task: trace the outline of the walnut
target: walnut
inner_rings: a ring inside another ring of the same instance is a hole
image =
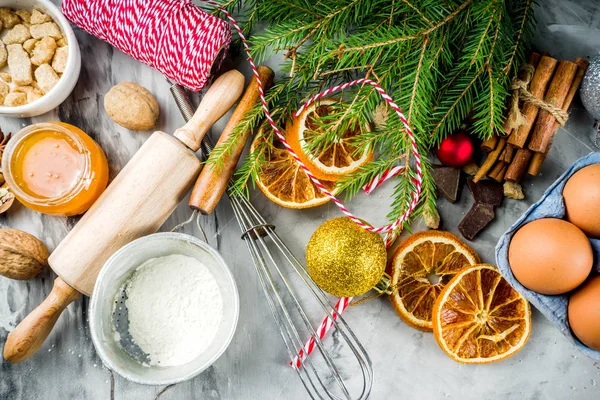
[[[48,251],[45,245],[35,237],[25,232],[14,229],[0,229],[0,275],[13,279],[23,280],[32,278],[39,274],[47,263],[48,257]]]
[[[128,129],[141,131],[151,129],[156,125],[159,115],[159,108],[158,103],[152,94],[145,88],[135,83],[129,82],[121,82],[111,88],[104,98],[104,106],[107,113],[116,123]]]

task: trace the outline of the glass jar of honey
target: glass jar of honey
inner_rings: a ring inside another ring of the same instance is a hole
[[[88,210],[94,202],[106,188],[108,180],[108,164],[105,154],[97,143],[80,129],[70,124],[59,122],[50,122],[30,125],[18,132],[8,143],[2,157],[2,168],[5,179],[10,189],[18,200],[27,207],[46,214],[69,216],[81,214]]]

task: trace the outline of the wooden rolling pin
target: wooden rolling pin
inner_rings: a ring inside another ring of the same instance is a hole
[[[107,259],[121,247],[137,238],[156,232],[184,197],[200,171],[201,164],[195,154],[204,135],[212,125],[226,113],[240,96],[243,90],[244,76],[233,69],[219,77],[207,92],[192,119],[174,133],[174,137],[159,131],[155,132],[138,151],[105,191],[51,255],[49,264],[57,275],[52,291],[43,303],[24,319],[8,336],[4,349],[4,358],[11,362],[19,362],[33,355],[42,345],[61,313],[71,302],[80,297],[80,293],[91,295],[97,275]]]
[[[255,76],[253,76],[245,92],[217,142],[215,150],[224,145],[231,145],[229,153],[223,155],[218,168],[215,164],[211,163],[217,155],[217,151],[210,154],[206,167],[201,172],[192,192],[189,203],[190,207],[197,210],[206,215],[213,211],[226,189],[228,183],[234,172],[251,131],[241,132],[232,138],[233,131],[242,120],[246,112],[252,109],[260,100],[259,87]],[[273,70],[265,66],[258,66],[258,73],[265,91],[272,85],[274,76]],[[227,143],[233,139],[233,143]]]

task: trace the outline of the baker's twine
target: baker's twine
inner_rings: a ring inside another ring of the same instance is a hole
[[[134,58],[154,68],[181,85],[195,91],[201,90],[208,82],[213,66],[218,67],[225,55],[231,40],[231,30],[226,21],[211,15],[192,4],[192,0],[63,0],[62,5],[63,14],[75,24],[95,36],[106,41]]]
[[[519,106],[519,100],[536,106],[546,111],[552,115],[561,126],[564,126],[568,119],[569,114],[558,107],[534,96],[528,89],[531,81],[535,72],[535,67],[530,64],[525,64],[521,66],[521,72],[524,76],[523,80],[516,77],[512,78],[511,91],[512,91],[510,105],[510,110],[507,119],[507,126],[508,130],[517,129],[528,121],[522,113]]]

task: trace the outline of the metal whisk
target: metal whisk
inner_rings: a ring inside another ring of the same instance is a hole
[[[251,256],[272,313],[288,352],[291,361],[298,358],[298,349],[304,349],[303,339],[309,336],[314,338],[317,350],[311,355],[305,355],[305,359],[291,364],[298,374],[311,399],[365,399],[369,397],[373,381],[372,363],[364,348],[340,314],[334,318],[335,309],[323,291],[312,281],[305,268],[277,234],[273,225],[269,224],[246,198],[234,192],[230,182],[227,193]],[[324,312],[333,320],[335,342],[344,342],[356,359],[362,378],[362,386],[349,388],[338,365],[339,361],[343,361],[345,367],[348,362],[345,358],[336,360],[324,346],[308,317],[306,310],[301,304],[294,288],[298,284],[312,294],[312,298],[320,312]],[[171,92],[185,120],[190,120],[194,111],[184,89],[169,81]],[[203,138],[201,147],[205,157],[211,152],[214,146],[208,135]],[[290,275],[289,266],[297,275]],[[288,263],[285,269],[283,263]]]

